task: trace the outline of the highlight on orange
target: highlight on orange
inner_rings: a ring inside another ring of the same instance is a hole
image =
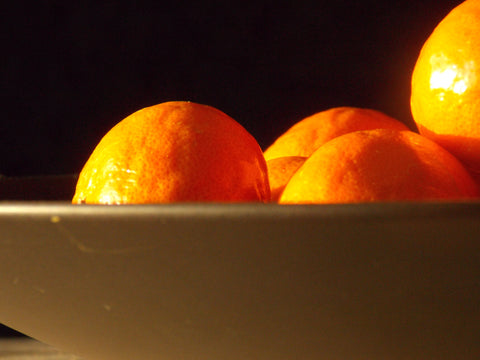
[[[269,178],[270,187],[271,191],[271,199],[273,202],[277,202],[283,190],[290,179],[293,175],[307,159],[306,157],[292,156],[286,157],[274,158],[267,161],[267,166]]]
[[[412,115],[421,134],[435,141],[462,161],[474,176],[478,178],[480,185],[480,0],[467,0],[456,7],[440,21],[423,45],[413,71],[411,89],[411,107]]]
[[[267,160],[280,157],[295,156],[308,157],[317,149],[326,142],[338,136],[354,131],[382,128],[402,130],[408,130],[407,126],[401,122],[377,110],[362,108],[344,106],[346,107],[336,107],[316,113],[303,119],[296,123],[280,136],[264,151],[264,155]]]
[[[352,203],[382,201],[392,201],[457,199],[470,199],[478,196],[478,188],[470,175],[460,162],[451,154],[434,142],[412,131],[402,131],[387,129],[377,129],[349,133],[333,139],[316,150],[295,173],[286,186],[279,200],[280,204]]]
[[[248,131],[232,118],[214,107],[185,101],[172,101],[141,109],[118,123],[104,136],[93,151],[80,173],[72,203],[111,204],[193,202],[247,202],[254,201],[265,202],[270,201],[270,191],[266,163],[260,146]]]

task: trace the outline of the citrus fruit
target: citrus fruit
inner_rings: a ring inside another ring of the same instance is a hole
[[[277,202],[284,188],[292,176],[305,161],[307,158],[305,157],[291,156],[289,157],[283,157],[271,159],[267,161],[267,166],[270,186],[271,192],[271,197],[273,202]]]
[[[339,203],[385,201],[451,199],[471,198],[478,196],[478,190],[471,176],[459,161],[451,154],[434,142],[412,131],[402,131],[387,129],[377,129],[349,133],[331,140],[315,151],[295,173],[286,186],[279,201],[284,204],[291,203]]]
[[[270,201],[270,193],[266,163],[259,145],[252,135],[236,121],[216,108],[196,103],[181,101],[172,101],[141,109],[118,123],[104,136],[93,151],[80,173],[72,203],[110,204],[192,202],[200,201],[218,202]]]
[[[401,122],[377,110],[352,107],[337,107],[316,113],[303,119],[296,123],[280,136],[265,150],[264,155],[267,160],[279,157],[294,156],[308,157],[319,147],[326,142],[340,135],[359,130],[366,130],[380,128],[385,128],[403,130],[408,130],[407,126]]]
[[[424,44],[417,59],[412,75],[411,88],[411,110],[413,118],[421,134],[437,142],[463,162],[468,169],[480,177],[480,0],[467,0],[456,7],[439,22]]]

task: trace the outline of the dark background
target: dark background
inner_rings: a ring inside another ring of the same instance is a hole
[[[411,72],[421,46],[437,22],[460,1],[433,0],[417,1],[329,0],[280,2],[263,0],[211,2],[201,1],[102,1],[40,1],[33,2],[12,1],[2,5],[2,35],[0,161],[0,174],[13,176],[78,173],[101,136],[117,122],[138,109],[169,100],[189,100],[214,106],[233,117],[252,133],[263,148],[294,122],[315,112],[342,105],[375,108],[410,124],[409,99]]]
[[[375,108],[412,125],[409,108],[410,76],[421,46],[438,21],[461,1],[432,0],[416,1],[330,0],[283,2],[266,0],[213,2],[197,1],[172,1],[167,4],[155,1],[40,1],[31,2],[13,1],[2,4],[1,126],[0,131],[0,174],[14,176],[78,173],[95,145],[114,124],[140,108],[171,100],[189,100],[214,106],[232,116],[254,135],[263,149],[293,123],[315,112],[342,105]],[[13,333],[0,326],[0,336]]]

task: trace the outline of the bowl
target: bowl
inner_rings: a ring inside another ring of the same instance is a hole
[[[379,359],[479,359],[480,353],[480,202],[422,202],[325,205],[227,204],[124,205],[120,206],[72,205],[65,201],[27,201],[12,200],[0,202],[0,322],[22,333],[65,351],[93,360],[170,360],[191,359],[204,360]]]

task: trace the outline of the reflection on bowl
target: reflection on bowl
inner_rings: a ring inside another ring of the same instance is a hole
[[[256,359],[260,360],[317,359],[478,359],[480,354],[480,203],[398,203],[347,205],[291,206],[248,204],[199,204],[108,206],[73,205],[59,202],[5,202],[0,205],[0,322],[24,333],[61,349],[94,360],[169,359]]]

